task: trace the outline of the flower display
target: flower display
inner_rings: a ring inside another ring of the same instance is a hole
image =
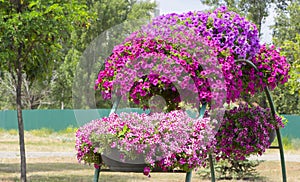
[[[122,54],[112,55],[106,65],[106,69],[99,73],[96,85],[101,85],[102,95],[106,98],[110,98],[112,93],[112,89],[117,90],[120,95],[125,95],[130,92],[130,99],[135,103],[146,102],[148,98],[156,94],[162,95],[166,98],[168,106],[174,103],[181,102],[179,96],[175,97],[175,93],[178,87],[182,90],[180,93],[181,98],[190,99],[189,103],[199,100],[203,100],[210,102],[213,97],[215,101],[221,101],[227,96],[221,93],[227,88],[217,83],[217,79],[212,78],[222,78],[223,75],[215,55],[217,51],[211,50],[209,51],[199,50],[199,54],[211,55],[206,58],[197,58],[188,52],[178,48],[173,48],[170,44],[160,40],[155,40],[148,38],[139,38],[133,42],[129,42],[123,46],[117,48],[116,52],[126,52],[126,55]],[[213,93],[210,87],[212,84],[216,85]],[[202,47],[208,46],[203,38]],[[199,98],[189,97],[194,94]],[[204,67],[208,70],[199,69],[199,67]],[[172,106],[169,111],[177,108]],[[176,89],[175,84],[178,86]]]
[[[118,149],[120,158],[116,160],[126,161],[126,159],[133,159],[140,155],[144,156],[144,160],[140,162],[148,164],[143,173],[148,175],[151,169],[156,166],[164,170],[172,170],[176,168],[189,171],[200,166],[205,166],[207,161],[207,153],[213,149],[214,143],[213,131],[209,125],[209,119],[192,119],[184,111],[178,110],[165,113],[140,114],[133,112],[129,113],[113,114],[100,120],[95,120],[85,125],[78,130],[76,134],[76,139],[77,159],[80,161],[84,160],[87,163],[93,163],[100,164],[96,154],[109,155],[112,149]]]
[[[244,94],[254,94],[258,91],[260,91],[267,85],[273,88],[280,82],[281,84],[287,81],[289,67],[284,57],[280,56],[278,51],[273,47],[268,48],[259,44],[259,36],[255,25],[249,22],[244,18],[233,12],[228,11],[225,7],[221,7],[212,12],[190,12],[182,14],[171,14],[160,16],[144,27],[139,31],[135,32],[126,39],[123,44],[116,46],[112,54],[105,62],[105,69],[100,71],[97,79],[95,83],[95,88],[99,89],[104,99],[110,99],[113,92],[117,92],[124,96],[130,92],[130,100],[137,104],[162,91],[153,88],[165,88],[169,86],[171,82],[176,83],[180,89],[185,89],[182,96],[190,91],[197,92],[199,102],[204,101],[210,103],[212,98],[221,103],[225,98],[228,103],[233,102]],[[235,63],[239,59],[250,59],[260,69],[258,74],[246,65]],[[180,102],[179,97],[171,98],[169,103]],[[264,81],[259,79],[254,75],[265,76]],[[217,92],[212,92],[211,88],[218,88]],[[142,104],[142,107],[147,108],[146,104]],[[170,89],[174,91],[175,89],[173,85]],[[219,96],[211,96],[215,93]],[[212,78],[217,78],[219,79],[208,80]],[[173,105],[170,110],[175,109]],[[220,82],[224,82],[224,87]],[[269,69],[273,70],[272,74]],[[134,89],[132,87],[135,82]],[[255,85],[259,86],[255,89]],[[192,101],[196,101],[193,97]],[[187,96],[184,98],[191,98]]]
[[[278,115],[272,116],[270,109],[242,104],[232,109],[227,109],[224,115],[224,103],[231,104],[239,100],[245,95],[254,94],[261,91],[267,87],[274,89],[277,85],[287,82],[289,66],[286,60],[274,46],[260,45],[256,26],[236,13],[228,11],[226,7],[221,7],[211,12],[191,12],[180,14],[169,14],[160,16],[154,19],[140,30],[131,34],[119,45],[115,46],[111,54],[106,60],[95,82],[95,90],[98,90],[104,99],[111,99],[114,94],[144,109],[150,109],[149,103],[150,99],[156,96],[162,97],[166,106],[165,112],[155,112],[148,114],[129,113],[111,114],[107,117],[91,121],[78,129],[76,136],[77,159],[98,166],[103,162],[100,156],[108,156],[116,150],[119,152],[116,159],[125,162],[142,156],[142,162],[146,164],[143,173],[148,177],[153,168],[158,167],[164,170],[171,170],[178,168],[187,171],[206,165],[208,153],[214,153],[218,160],[228,158],[241,161],[251,154],[262,154],[270,145],[270,135],[274,130],[284,126],[282,119]],[[208,110],[204,118],[191,118],[182,106],[192,106],[199,111],[199,106],[208,103]],[[244,62],[238,62],[242,59],[251,61],[258,70]]]
[[[273,90],[278,84],[282,84],[286,83],[289,77],[288,73],[290,66],[287,61],[285,57],[280,55],[280,53],[274,45],[270,46],[262,45],[259,53],[250,61],[257,66],[259,72],[251,68],[247,65],[242,66],[243,75],[245,75],[243,79],[245,81],[243,85],[248,85],[246,92],[254,94],[258,91],[262,91],[266,85]]]
[[[270,138],[272,132],[279,128],[284,127],[284,122],[283,124],[282,118],[276,115],[274,119],[269,108],[265,109],[258,106],[249,107],[248,104],[240,104],[239,106],[225,112],[224,118],[218,131],[216,135],[217,144],[216,145],[216,151],[217,159],[221,158],[224,159],[228,158],[236,160],[243,160],[252,154],[256,154],[261,155],[269,147],[271,143]]]
[[[226,6],[221,7],[216,9],[212,12],[201,12],[201,11],[182,13],[184,14],[178,14],[174,13],[160,16],[153,20],[150,24],[150,32],[155,35],[162,35],[164,31],[161,30],[160,26],[166,27],[166,25],[172,27],[181,24],[186,26],[191,29],[195,31],[195,34],[202,37],[206,37],[210,40],[216,41],[220,47],[225,49],[228,48],[232,49],[235,60],[236,59],[252,58],[258,53],[260,48],[258,31],[256,25],[246,20],[245,18],[234,12],[229,11]],[[153,31],[153,26],[156,31],[158,32]]]

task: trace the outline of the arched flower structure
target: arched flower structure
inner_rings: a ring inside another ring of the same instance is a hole
[[[95,89],[99,91],[104,99],[111,99],[113,93],[145,109],[149,107],[148,102],[151,97],[158,95],[165,99],[168,113],[155,114],[150,116],[133,114],[113,115],[87,124],[78,130],[76,147],[78,159],[88,162],[96,162],[90,156],[105,151],[101,146],[105,145],[122,150],[124,155],[130,156],[132,151],[140,153],[146,152],[146,163],[150,165],[145,170],[145,174],[149,175],[149,169],[156,165],[163,169],[173,169],[178,167],[186,171],[205,165],[208,152],[215,152],[218,157],[240,159],[251,154],[260,154],[270,145],[269,136],[271,131],[284,125],[280,117],[272,118],[269,110],[258,107],[250,108],[246,105],[241,105],[230,110],[224,111],[223,106],[225,102],[229,104],[236,101],[244,94],[254,94],[261,91],[267,86],[273,89],[279,84],[285,83],[288,79],[289,64],[274,46],[260,45],[258,34],[256,26],[236,13],[228,11],[226,7],[221,7],[211,12],[191,12],[180,14],[170,14],[157,17],[147,25],[140,30],[131,34],[122,44],[115,46],[111,54],[106,60],[103,68],[99,73],[95,83]],[[198,107],[202,103],[209,103],[209,117],[216,110],[225,112],[224,116],[219,123],[220,129],[216,132],[210,123],[213,119],[206,117],[202,119],[189,120],[182,110],[182,103]],[[172,138],[170,134],[181,131],[182,122],[193,130],[181,133],[185,140],[172,141],[175,146],[171,144],[166,145],[166,137]],[[258,71],[242,63],[235,63],[240,59],[246,59],[252,61]],[[149,150],[157,148],[153,146],[160,146],[158,151],[164,151],[160,158],[152,158],[158,155],[155,151]],[[104,125],[100,130],[94,126]],[[113,137],[103,137],[105,135]],[[149,141],[158,141],[153,143]],[[245,139],[246,135],[250,135]]]
[[[200,52],[199,48],[204,49],[210,49],[209,57],[217,58],[218,64],[222,70],[222,74],[225,80],[227,93],[226,97],[228,102],[233,101],[241,96],[243,92],[253,94],[263,89],[266,84],[274,88],[279,83],[284,84],[288,78],[288,72],[289,66],[286,61],[285,57],[281,56],[274,46],[269,47],[265,45],[260,45],[256,26],[237,14],[229,11],[225,7],[221,7],[212,12],[207,13],[203,12],[191,12],[183,14],[171,14],[158,17],[140,31],[133,34],[122,44],[115,48],[112,55],[108,58],[105,64],[105,69],[100,72],[96,81],[96,88],[101,89],[103,98],[110,98],[113,85],[117,82],[116,75],[128,64],[132,65],[132,70],[136,70],[139,65],[154,69],[158,72],[168,72],[171,67],[163,67],[162,62],[166,57],[185,68],[187,76],[194,76],[194,83],[198,88],[202,85],[208,85],[196,79],[205,78],[205,76],[210,69],[202,70],[198,67],[205,67],[205,62],[196,59],[205,54],[192,56]],[[143,83],[147,85],[138,87],[132,96],[136,98],[135,92],[144,97],[149,85],[157,86],[158,79],[150,79]],[[245,65],[238,65],[234,62],[239,59],[249,59],[261,70],[258,74],[252,69]],[[202,90],[197,90],[201,94],[199,100],[205,99],[209,103],[211,95]],[[126,75],[131,78],[136,76],[133,71]],[[254,75],[264,76],[265,80],[260,80]],[[128,93],[128,87],[125,87],[124,93]],[[172,81],[177,81],[171,75]],[[150,59],[152,62],[148,64],[147,63]],[[181,68],[178,74],[183,71]],[[205,44],[200,46],[199,43]],[[203,87],[202,89],[210,90]]]

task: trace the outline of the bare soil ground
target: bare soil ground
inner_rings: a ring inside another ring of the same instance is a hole
[[[32,156],[27,156],[27,173],[29,181],[58,181],[56,182],[65,181],[77,181],[79,182],[92,181],[94,172],[93,166],[78,164],[75,156],[74,143],[75,138],[73,133],[67,133],[63,134],[53,133],[46,135],[37,133],[25,132],[26,152],[36,153],[45,152],[59,154],[68,154],[68,155]],[[138,182],[142,181],[155,182],[159,181],[166,182],[182,182],[185,178],[185,173],[152,173],[150,178],[145,177],[143,174],[137,173],[131,173],[109,172],[104,171],[100,173],[101,178],[101,182],[107,181],[108,182]],[[0,157],[0,182],[13,181],[18,181],[20,175],[19,156],[13,157]],[[275,160],[262,162],[257,168],[260,176],[250,181],[258,181],[273,182],[282,181],[280,162]],[[19,152],[18,141],[18,137],[16,133],[12,133],[0,131],[0,154],[13,152],[17,154]],[[286,164],[288,182],[300,182],[300,162],[287,161]],[[192,180],[194,182],[206,182],[210,181],[209,179],[203,180],[194,172]],[[300,151],[285,151],[286,155],[293,154],[300,154]],[[277,150],[268,150],[267,154],[271,154],[278,153]],[[216,180],[219,181],[239,181],[237,180]]]

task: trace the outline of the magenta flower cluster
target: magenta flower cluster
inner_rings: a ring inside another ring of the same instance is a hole
[[[220,127],[217,133],[214,131],[211,119],[207,115],[202,119],[192,119],[183,110],[177,110],[166,113],[139,114],[134,112],[129,113],[113,114],[98,120],[94,120],[79,128],[76,134],[76,142],[77,158],[79,162],[93,163],[97,166],[101,165],[98,155],[108,155],[113,148],[119,150],[120,161],[126,162],[126,159],[134,158],[137,156],[143,156],[144,163],[148,164],[144,172],[148,176],[150,171],[154,168],[157,167],[167,171],[177,168],[187,171],[206,165],[207,159],[209,153],[215,153],[217,160],[224,159],[244,160],[247,157],[254,154],[260,155],[270,146],[271,142],[270,136],[274,130],[284,126],[282,118],[277,115],[273,119],[270,109],[265,109],[258,106],[251,107],[246,104],[241,104],[237,107],[226,111]]]
[[[96,83],[97,87],[101,90],[104,98],[110,98],[112,93],[112,89],[119,91],[116,93],[125,97],[129,92],[129,99],[138,104],[145,101],[149,98],[156,94],[164,96],[168,103],[180,102],[183,98],[186,102],[192,103],[200,99],[209,102],[213,98],[220,105],[226,96],[226,87],[219,83],[223,75],[222,71],[216,59],[216,55],[220,50],[216,49],[205,52],[204,48],[212,45],[200,37],[195,37],[194,41],[201,42],[201,48],[199,45],[198,55],[205,55],[209,57],[205,58],[197,58],[190,53],[183,49],[179,49],[164,41],[141,37],[125,44],[125,46],[118,46],[113,50],[118,54],[113,54],[105,64],[105,70],[100,71]],[[174,97],[175,92],[179,92],[178,97]],[[199,67],[204,67],[208,70],[199,69]],[[214,89],[209,88],[212,85]],[[196,95],[196,98],[190,95]],[[143,106],[145,109],[145,103]]]
[[[220,105],[225,98],[228,103],[241,97],[242,93],[253,94],[268,84],[272,89],[279,83],[283,83],[287,81],[289,67],[284,57],[280,56],[273,46],[268,50],[265,45],[260,46],[256,26],[237,14],[229,11],[224,7],[221,7],[212,12],[191,12],[183,14],[172,14],[160,16],[147,25],[141,30],[133,33],[121,44],[115,47],[111,56],[107,58],[104,69],[99,72],[98,77],[95,83],[95,89],[99,89],[104,99],[110,99],[114,91],[137,104],[141,104],[142,108],[147,108],[146,102],[153,95],[163,95],[164,90],[169,90],[174,91],[182,89],[180,96],[187,99],[187,102],[192,102],[196,100],[189,95],[196,94],[198,96],[197,101],[203,101],[210,102],[213,97]],[[258,74],[252,69],[242,64],[236,64],[235,61],[241,58],[251,59],[260,70]],[[169,103],[179,102],[184,99],[177,97],[169,98]],[[262,75],[266,78],[259,80],[256,75]],[[169,96],[174,94],[170,91]],[[258,85],[258,90],[254,87]]]
[[[276,115],[274,119],[269,108],[265,109],[261,107],[257,106],[250,107],[248,104],[240,104],[239,106],[225,112],[224,118],[222,122],[218,132],[216,136],[217,143],[215,147],[216,158],[218,161],[221,157],[223,159],[230,158],[236,160],[243,160],[252,154],[256,154],[260,155],[269,147],[271,143],[270,138],[271,134],[278,128],[284,127],[284,122],[283,124],[282,118]]]
[[[201,166],[205,166],[208,152],[212,150],[215,144],[213,132],[209,124],[209,119],[192,119],[183,111],[178,110],[167,113],[139,114],[134,112],[130,113],[112,114],[108,117],[105,117],[100,120],[95,120],[79,128],[76,134],[76,143],[77,157],[79,161],[83,160],[88,163],[96,163],[91,156],[91,151],[95,154],[102,154],[114,148],[120,151],[120,161],[124,160],[128,157],[143,155],[146,163],[150,169],[158,167],[164,170],[171,170],[175,168],[179,168],[183,170],[188,171]]]
[[[265,45],[262,45],[259,53],[251,60],[257,67],[259,71],[258,72],[246,65],[242,66],[243,75],[245,75],[243,79],[244,81],[243,85],[248,85],[245,92],[253,94],[257,92],[257,91],[261,91],[267,86],[272,90],[277,87],[278,84],[283,84],[287,82],[289,77],[288,73],[290,66],[287,61],[285,57],[280,55],[280,53],[274,45],[269,46]]]

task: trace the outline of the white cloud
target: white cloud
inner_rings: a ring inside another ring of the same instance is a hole
[[[204,10],[209,8],[208,6],[201,4],[202,3],[198,0],[157,0],[155,1],[159,3],[160,13],[160,14],[177,13],[181,13],[191,11],[200,10]]]

